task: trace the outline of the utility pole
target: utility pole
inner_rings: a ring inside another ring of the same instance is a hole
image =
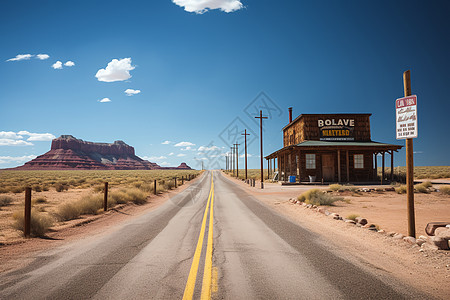
[[[249,135],[251,135],[246,132],[246,128],[243,134],[240,135],[244,135],[245,145],[245,177],[246,181],[248,179],[247,172],[247,136]]]
[[[230,158],[231,156],[232,168],[232,176],[234,176],[234,169],[235,171],[234,164],[234,146],[232,147],[230,147],[231,153]]]
[[[261,175],[261,189],[264,189],[264,185],[263,183],[264,179],[263,172],[263,146],[262,125],[262,121],[263,119],[267,119],[267,117],[263,117],[262,114],[262,110],[260,110],[260,116],[258,117],[254,117],[260,119],[260,157]]]
[[[225,159],[225,169],[227,172],[228,168],[228,157],[226,154]]]
[[[415,228],[415,223],[414,200],[414,173],[413,150],[413,138],[406,138],[406,172],[407,194],[407,205],[408,227],[408,236],[416,237]],[[411,91],[410,70],[408,70],[403,73],[404,91],[404,97],[411,96]]]
[[[235,151],[236,157],[236,178],[239,178],[238,160],[239,156],[238,147],[240,144],[236,144],[238,143],[234,144],[236,152]]]

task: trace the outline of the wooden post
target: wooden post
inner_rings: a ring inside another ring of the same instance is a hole
[[[385,153],[383,150],[382,155],[382,174],[381,183],[383,186],[385,174]]]
[[[391,153],[391,164],[390,177],[390,181],[393,182],[393,176],[394,172],[393,174],[394,166],[394,158],[393,160],[394,154],[394,150],[391,150],[390,155]]]
[[[413,139],[409,137],[406,141],[406,172],[407,194],[407,205],[408,227],[408,236],[416,237],[415,228],[415,221],[414,198],[414,173],[413,150]],[[410,70],[408,70],[403,73],[404,89],[404,96],[407,97],[411,95],[411,91]]]
[[[182,183],[181,183],[183,186],[184,182],[184,176],[181,177]]]
[[[174,187],[177,188],[177,177],[174,177]]]
[[[31,187],[26,187],[25,192],[25,200],[24,219],[24,236],[28,238],[30,236],[31,228]]]
[[[260,110],[260,113],[259,117],[254,117],[260,119],[260,157],[261,175],[261,189],[265,188],[264,187],[264,183],[263,168],[263,136],[262,123],[263,119],[267,119],[269,117],[263,117],[262,114],[262,110]]]
[[[236,178],[240,179],[239,178],[239,174],[238,161],[239,155],[238,146],[241,144],[236,144],[238,143],[234,144],[236,152]]]
[[[377,167],[378,169],[377,164],[377,157],[378,153],[373,153],[375,154],[374,158],[375,156],[375,164],[374,175],[375,175],[374,180],[376,183],[377,179],[377,176],[378,172]]]
[[[154,194],[157,195],[157,180],[154,180]]]
[[[243,134],[240,135],[244,135],[245,141],[245,179],[248,179],[247,172],[247,136],[249,135],[251,135],[246,132],[246,128]]]
[[[103,204],[104,208],[104,211],[107,211],[107,207],[108,191],[108,182],[105,182],[104,185],[104,202],[103,200],[104,204],[103,202],[104,206]]]
[[[346,166],[347,178],[347,182],[350,182],[349,165],[349,152],[350,151],[346,150]]]
[[[337,150],[337,154],[338,158],[337,156],[338,168],[338,181],[340,184],[341,180],[341,169],[340,154],[340,150]]]

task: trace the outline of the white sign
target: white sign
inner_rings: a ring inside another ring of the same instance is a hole
[[[415,95],[397,99],[396,102],[396,139],[402,139],[417,138],[418,134],[417,115],[417,96]]]

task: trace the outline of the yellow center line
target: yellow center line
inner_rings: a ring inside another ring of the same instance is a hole
[[[213,178],[211,173],[211,187],[209,195],[202,222],[201,230],[200,232],[198,241],[194,255],[193,260],[188,278],[184,292],[183,300],[191,300],[193,297],[196,280],[200,258],[202,250],[203,243],[207,217],[208,213],[208,209],[210,205],[211,200],[213,196]]]
[[[206,254],[205,261],[204,273],[202,285],[201,300],[209,300],[211,297],[211,290],[212,268],[212,261],[213,239],[213,217],[214,195],[214,184],[212,187],[212,193],[210,211],[209,225],[208,234],[208,238]]]

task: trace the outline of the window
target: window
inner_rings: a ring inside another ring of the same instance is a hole
[[[362,154],[355,154],[354,157],[354,168],[357,169],[363,169],[364,167],[364,155]]]
[[[315,154],[306,154],[306,169],[316,169],[316,158]]]

